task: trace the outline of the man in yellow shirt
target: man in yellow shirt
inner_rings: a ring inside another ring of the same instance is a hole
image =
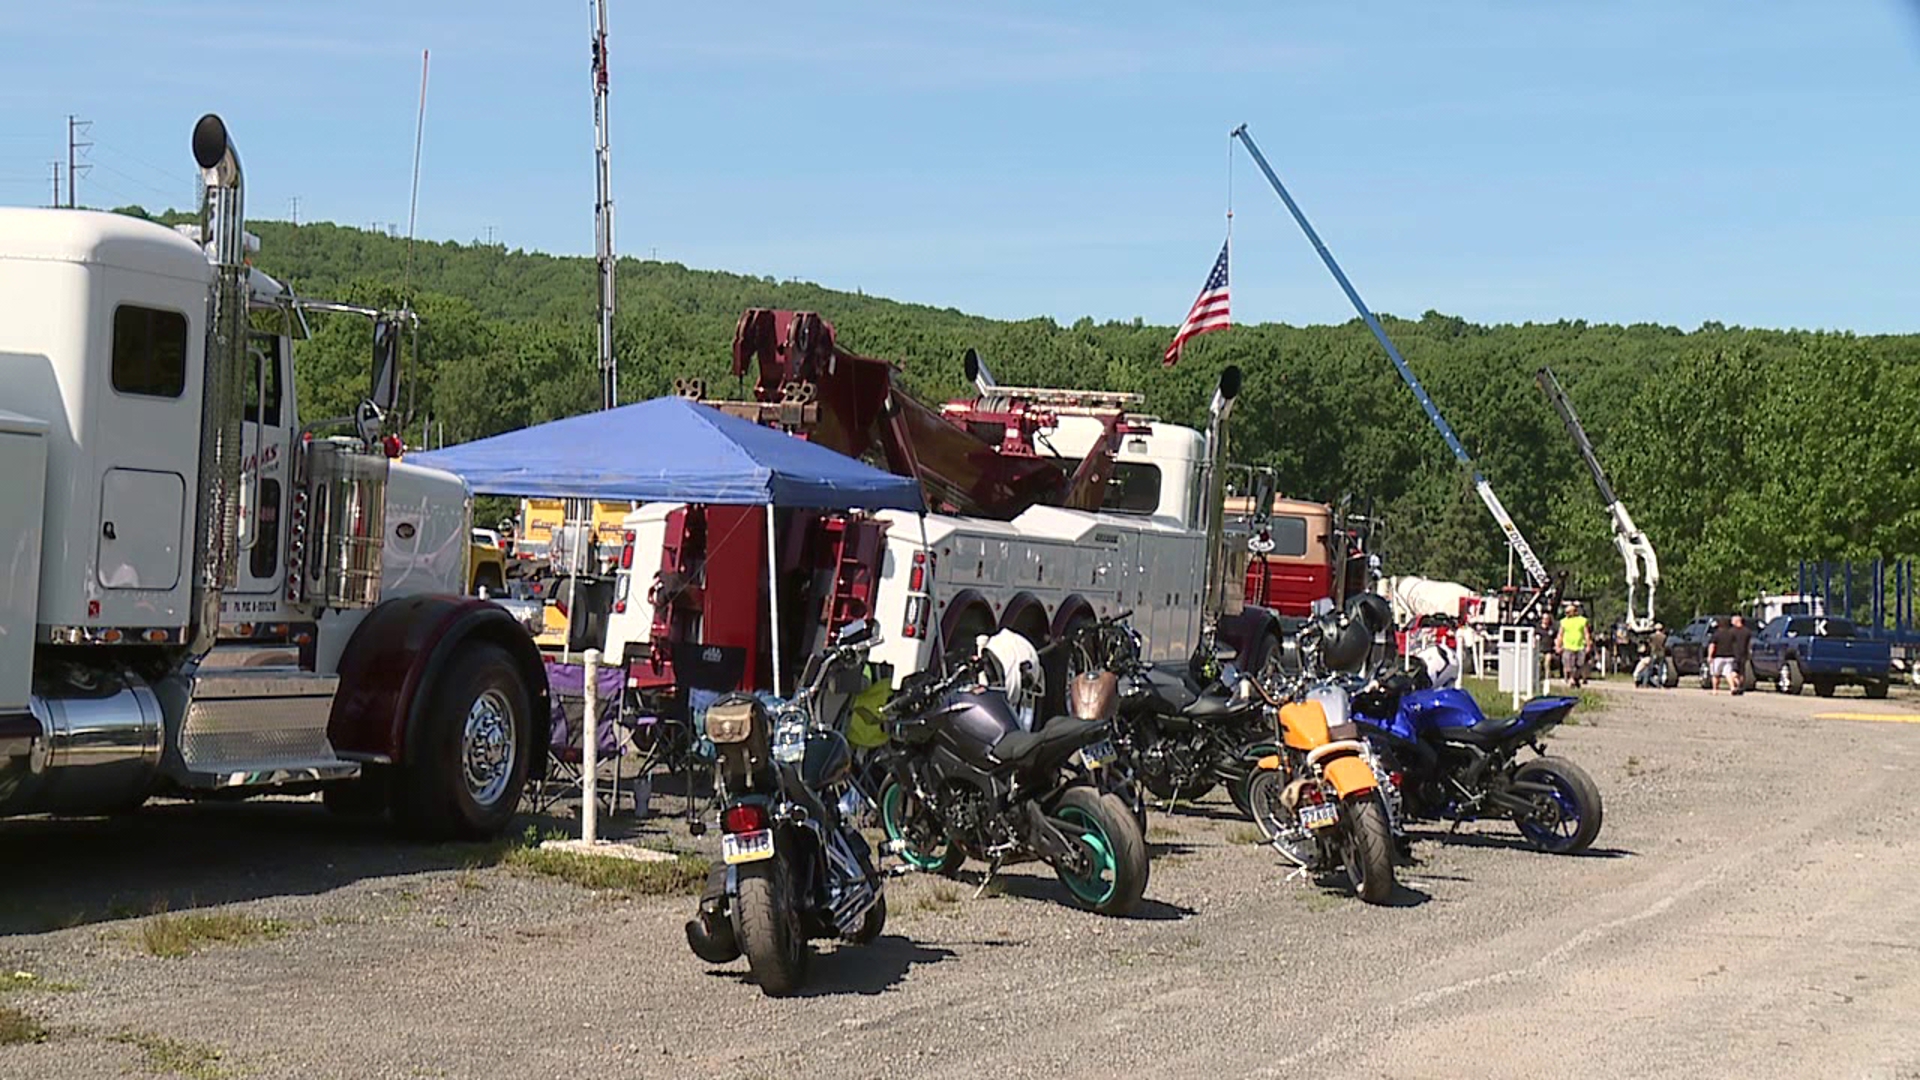
[[[1571,602],[1566,605],[1566,613],[1560,621],[1557,639],[1564,674],[1574,688],[1580,687],[1585,680],[1587,655],[1591,640],[1589,621],[1582,613],[1578,604]]]

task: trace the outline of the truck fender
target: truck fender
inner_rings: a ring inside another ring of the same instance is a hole
[[[1096,617],[1094,607],[1088,600],[1079,594],[1072,594],[1063,601],[1054,616],[1050,629],[1051,637],[1056,638],[1062,637],[1077,624],[1084,621],[1093,621]]]
[[[940,641],[939,648],[946,652],[964,648],[971,649],[974,643],[970,640],[963,642],[956,640],[955,636],[967,621],[976,620],[990,633],[998,625],[993,613],[992,606],[982,594],[972,589],[966,589],[957,593],[945,606],[939,619]]]
[[[544,665],[531,638],[503,608],[478,598],[419,594],[390,600],[379,605],[363,620],[348,643],[339,667],[340,684],[330,712],[328,735],[336,751],[344,756],[393,763],[406,761],[415,720],[441,670],[464,643],[485,642],[500,646],[513,657],[530,692],[529,742],[530,770],[544,770],[550,700]]]
[[[1269,637],[1284,647],[1287,639],[1277,615],[1269,609],[1248,604],[1236,615],[1222,616],[1218,625],[1217,636],[1220,641],[1234,648],[1238,656],[1236,666],[1243,672],[1256,672],[1264,661]]]
[[[1003,629],[1010,629],[1027,637],[1038,648],[1047,644],[1052,629],[1043,602],[1028,592],[1021,592],[1010,601],[1002,614],[999,626]]]

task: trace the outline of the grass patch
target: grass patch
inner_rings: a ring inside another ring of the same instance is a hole
[[[1344,906],[1349,898],[1318,888],[1309,888],[1303,892],[1304,905],[1310,913],[1324,913]]]
[[[262,939],[273,940],[284,936],[291,926],[283,921],[235,913],[154,914],[143,923],[139,937],[139,945],[152,956],[167,958],[181,958],[211,944],[240,944]]]
[[[1252,845],[1264,843],[1265,838],[1258,828],[1250,825],[1236,825],[1226,831],[1226,839],[1229,843],[1239,845]]]
[[[224,1054],[218,1047],[174,1039],[147,1032],[126,1031],[109,1037],[110,1041],[130,1046],[140,1052],[143,1066],[150,1073],[181,1076],[191,1080],[225,1080],[234,1074],[220,1063]]]
[[[79,983],[46,980],[29,971],[17,970],[0,978],[0,993],[12,991],[37,991],[55,993],[68,993],[82,989]]]
[[[456,877],[455,882],[458,889],[462,891],[485,891],[487,887],[472,869],[467,869],[461,871]]]
[[[31,1015],[17,1008],[0,1005],[0,1046],[45,1042],[50,1033],[48,1028]]]
[[[1146,838],[1150,841],[1163,841],[1179,839],[1184,835],[1181,831],[1164,825],[1155,824],[1148,827]]]
[[[1513,715],[1512,694],[1498,690],[1498,679],[1465,676],[1460,679],[1460,686],[1469,692],[1483,713],[1489,716],[1506,716]],[[1564,722],[1570,725],[1579,725],[1582,715],[1604,710],[1607,700],[1596,691],[1583,687],[1577,690],[1570,690],[1563,681],[1556,680],[1554,696],[1575,696],[1579,703]]]
[[[960,886],[950,880],[940,879],[932,882],[929,888],[915,896],[913,905],[916,910],[937,911],[953,907],[960,902],[962,894]]]
[[[645,896],[693,895],[703,888],[711,867],[709,859],[694,854],[680,854],[670,861],[635,861],[621,858],[592,856],[570,851],[547,850],[536,847],[519,847],[505,853],[501,862],[511,870],[522,875],[552,877],[585,888]]]

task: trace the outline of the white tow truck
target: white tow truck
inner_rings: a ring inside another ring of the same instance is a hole
[[[939,512],[844,515],[781,514],[782,579],[800,583],[780,597],[782,609],[798,611],[780,637],[791,646],[788,671],[852,618],[877,618],[885,636],[868,657],[896,683],[981,636],[1010,630],[1038,650],[1084,622],[1127,610],[1153,663],[1186,663],[1210,633],[1254,666],[1280,658],[1281,627],[1272,612],[1244,604],[1245,537],[1223,535],[1221,459],[1238,373],[1222,380],[1205,433],[1139,413],[1137,395],[998,385],[975,356],[968,358],[978,397],[930,411],[887,383],[886,365],[837,349],[830,325],[806,313],[747,313],[736,346],[737,374],[766,340],[740,345],[761,314],[772,314],[783,370],[772,376],[763,364],[761,402],[721,405],[857,453],[863,414],[880,430],[869,443],[897,471],[919,476]],[[744,686],[765,687],[764,575],[764,525],[759,508],[692,508],[677,503],[645,505],[628,517],[605,640],[607,655],[628,663],[632,688],[669,686],[674,653],[693,645],[729,646],[747,653]],[[953,511],[952,501],[1018,487],[1030,465],[1093,478],[1066,499],[1019,498],[1011,515]],[[1064,651],[1057,651],[1047,681],[1059,688]],[[802,366],[805,354],[833,359]]]
[[[202,797],[322,791],[333,809],[388,812],[409,832],[426,837],[489,836],[504,828],[545,742],[546,680],[529,635],[499,606],[465,596],[471,497],[458,477],[396,461],[402,446],[381,424],[398,391],[398,322],[375,313],[373,390],[351,418],[309,418],[299,414],[290,336],[305,310],[351,310],[299,300],[246,264],[243,173],[223,122],[209,114],[194,129],[192,143],[204,186],[200,227],[190,236],[147,221],[81,210],[0,209],[0,506],[0,815],[128,810],[154,795]]]

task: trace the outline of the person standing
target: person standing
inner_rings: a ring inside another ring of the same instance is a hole
[[[1746,691],[1747,674],[1750,669],[1751,651],[1754,634],[1742,615],[1736,614],[1731,617],[1732,633],[1732,654],[1734,658],[1733,683],[1734,687],[1733,694],[1738,695]]]
[[[1578,688],[1584,683],[1587,651],[1591,644],[1590,622],[1581,612],[1579,604],[1570,602],[1559,625],[1557,644],[1560,653],[1562,669],[1571,686]]]
[[[1739,618],[1735,615],[1732,619],[1717,621],[1709,635],[1708,652],[1709,692],[1716,692],[1722,679],[1726,679],[1729,690],[1736,694],[1740,692],[1739,682],[1741,665],[1739,649],[1740,638],[1733,622]]]

